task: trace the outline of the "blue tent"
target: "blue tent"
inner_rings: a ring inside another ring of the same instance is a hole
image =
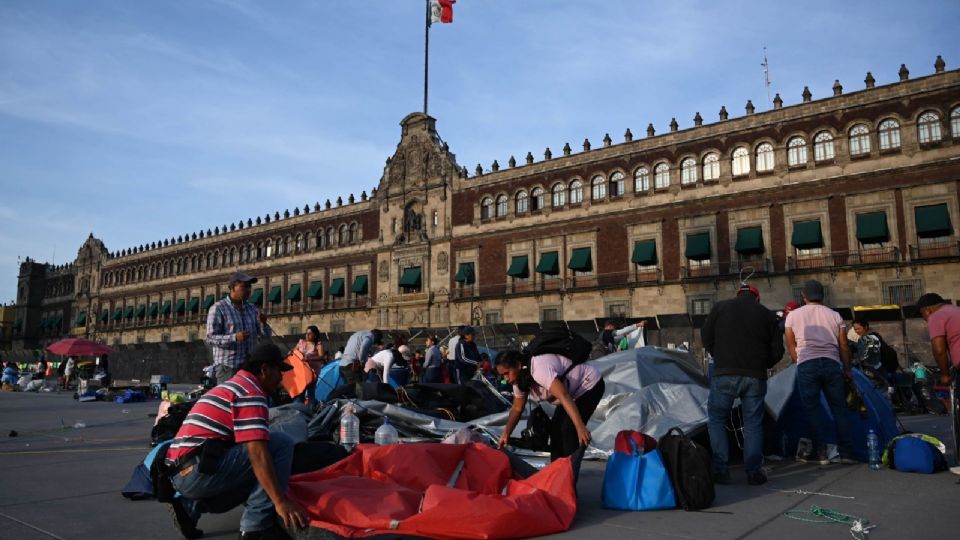
[[[866,435],[869,429],[873,429],[878,435],[882,449],[894,437],[900,433],[892,407],[887,399],[859,369],[853,369],[853,382],[862,395],[866,409],[865,418],[853,410],[846,410],[851,428],[851,435],[853,442],[853,456],[862,461],[867,461]],[[786,437],[784,444],[788,454],[794,453],[800,438],[809,437],[807,425],[799,395],[796,391],[797,367],[793,364],[768,380],[768,386],[765,404],[768,412]],[[833,418],[825,399],[821,393],[820,421],[824,432],[824,443],[837,444],[837,434]]]
[[[334,360],[323,367],[320,372],[317,379],[316,384],[315,396],[316,400],[323,401],[328,397],[331,392],[343,383],[339,369],[339,360]]]

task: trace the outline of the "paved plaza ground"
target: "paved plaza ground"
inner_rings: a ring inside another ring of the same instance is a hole
[[[119,492],[148,450],[149,434],[158,402],[120,405],[106,402],[78,403],[68,394],[0,393],[0,539],[177,539],[165,506],[152,501],[128,501]],[[866,518],[877,527],[870,532],[871,539],[956,538],[960,523],[960,477],[945,472],[933,475],[907,474],[889,470],[871,472],[866,465],[821,467],[792,463],[771,463],[770,482],[762,487],[747,486],[742,469],[733,469],[734,485],[717,487],[717,503],[707,512],[662,511],[638,513],[604,510],[599,502],[604,463],[585,463],[579,485],[579,514],[570,531],[550,538],[625,538],[684,539],[716,538],[837,539],[850,538],[849,528],[836,524],[813,524],[784,517],[784,512],[819,506]],[[207,538],[236,538],[240,509],[223,515],[205,515],[199,523]],[[949,441],[949,422],[947,417],[919,416],[901,418],[907,430],[929,433]],[[847,498],[802,493],[797,490],[840,496]],[[8,437],[12,429],[19,435]]]

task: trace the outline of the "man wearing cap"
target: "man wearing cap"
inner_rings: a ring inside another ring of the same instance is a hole
[[[729,449],[726,428],[735,400],[740,398],[744,428],[744,460],[748,483],[752,485],[762,485],[768,480],[761,467],[763,463],[763,436],[764,400],[766,392],[767,370],[776,364],[783,356],[783,344],[775,314],[760,304],[759,290],[751,285],[739,288],[736,298],[716,303],[701,327],[701,336],[704,347],[714,358],[714,371],[710,381],[710,392],[708,400],[708,429],[713,455],[713,467],[716,483],[727,484],[731,481],[727,464]]]
[[[462,331],[460,340],[456,343],[455,352],[455,377],[452,382],[459,384],[464,384],[472,378],[476,372],[480,364],[480,354],[476,343],[474,342],[475,332],[474,328],[470,326],[465,326]]]
[[[252,348],[249,358],[239,366],[237,374],[208,392],[193,406],[166,452],[165,464],[173,486],[182,496],[172,503],[176,527],[187,538],[199,538],[203,532],[195,528],[201,512],[223,513],[241,504],[246,504],[240,523],[241,539],[288,538],[278,526],[277,518],[288,528],[302,528],[307,524],[303,513],[286,495],[287,484],[291,471],[294,443],[290,437],[282,433],[271,433],[268,428],[268,408],[266,396],[276,391],[282,380],[282,372],[293,368],[283,361],[281,350],[274,343],[262,343]]]
[[[850,352],[847,340],[845,323],[838,313],[822,304],[824,296],[823,284],[815,280],[809,280],[804,284],[802,295],[805,305],[789,313],[785,321],[787,347],[792,359],[797,362],[797,387],[808,426],[812,447],[797,454],[797,461],[805,463],[811,462],[826,465],[830,464],[824,444],[823,428],[820,424],[820,395],[822,391],[830,408],[837,431],[841,464],[857,463],[852,457],[852,442],[846,410],[845,381],[851,379]]]
[[[247,303],[252,291],[252,284],[256,283],[258,279],[241,272],[237,272],[232,275],[228,284],[229,290],[228,296],[213,304],[208,311],[207,322],[206,343],[211,346],[213,359],[214,373],[217,382],[223,382],[233,377],[239,365],[243,363],[261,336],[269,337],[272,333],[265,316],[253,305]]]

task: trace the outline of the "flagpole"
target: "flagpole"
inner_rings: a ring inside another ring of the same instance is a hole
[[[424,81],[423,104],[423,111],[426,116],[428,113],[428,77],[429,55],[429,32],[431,20],[431,0],[425,0],[425,39],[424,62]]]

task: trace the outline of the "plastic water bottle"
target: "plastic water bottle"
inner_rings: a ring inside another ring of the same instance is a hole
[[[397,430],[390,424],[388,418],[384,416],[384,423],[375,431],[375,443],[378,445],[384,445],[395,444],[399,442],[399,438]]]
[[[867,444],[869,468],[875,471],[879,471],[881,467],[880,443],[879,438],[872,428],[870,429],[867,436]]]
[[[359,442],[359,419],[354,413],[354,409],[352,405],[345,406],[344,412],[341,417],[340,426],[340,444],[349,451],[353,449]]]

